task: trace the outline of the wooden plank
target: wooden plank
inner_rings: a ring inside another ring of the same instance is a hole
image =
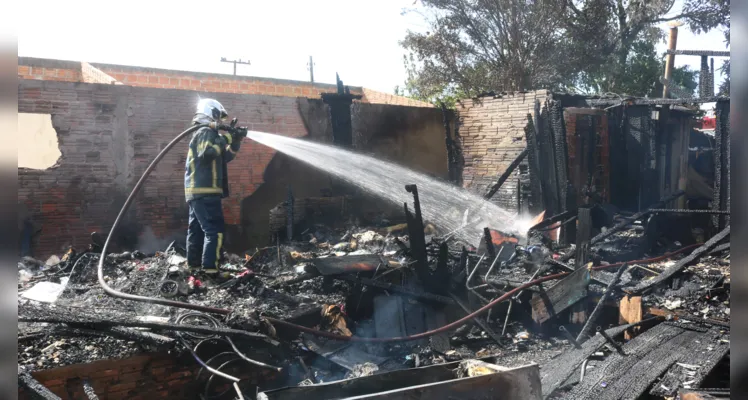
[[[542,292],[533,294],[531,301],[532,311],[532,317],[535,322],[542,323],[570,307],[582,299],[587,296],[587,287],[590,281],[590,267],[585,267],[577,270],[566,277],[550,288]]]
[[[721,335],[717,328],[705,329],[694,329],[693,324],[685,324],[681,326],[675,323],[666,322],[656,326],[633,339],[623,346],[624,354],[612,353],[603,364],[597,366],[575,387],[567,394],[567,398],[582,399],[637,399],[661,376],[676,363],[696,364],[701,365],[724,354],[720,348],[715,354],[714,349],[719,346]],[[709,372],[704,368],[704,376]]]
[[[703,334],[693,331],[685,331],[653,349],[629,368],[623,371],[621,376],[612,384],[602,391],[598,390],[599,394],[593,398],[606,400],[621,399],[638,399],[656,379],[664,373],[671,365],[688,357],[687,351],[682,351],[688,344],[700,339]]]
[[[619,324],[634,323],[638,322],[642,320],[642,300],[641,296],[624,296],[621,300],[619,306]],[[639,328],[633,328],[624,332],[624,339],[631,340],[634,336],[634,334]]]
[[[334,275],[349,272],[374,271],[379,264],[385,264],[378,255],[370,254],[365,255],[349,255],[338,257],[330,257],[314,259],[312,262],[322,275]]]
[[[630,291],[633,294],[639,294],[671,278],[671,277],[685,268],[691,263],[695,261],[703,255],[704,255],[726,237],[730,234],[730,225],[709,240],[703,245],[694,250],[691,254],[681,259],[673,265],[669,267],[659,275],[653,279],[642,282]]]
[[[543,396],[545,398],[562,385],[572,374],[577,372],[579,366],[602,346],[606,343],[605,338],[600,335],[595,335],[582,344],[582,349],[572,349],[553,359],[541,366],[541,376]],[[631,325],[625,325],[605,330],[609,336],[614,338],[622,333],[626,329],[631,327]]]
[[[639,360],[652,351],[673,338],[683,333],[683,329],[662,323],[623,345],[625,355],[614,352],[609,355],[605,363],[589,371],[582,382],[575,386],[564,398],[583,399],[598,399],[605,393],[607,388],[615,383],[618,379],[629,371]],[[665,368],[669,367],[668,363]]]
[[[683,351],[690,355],[680,363],[673,364],[659,383],[655,385],[649,393],[654,396],[661,397],[674,397],[678,389],[684,386],[684,382],[689,382],[689,387],[700,387],[707,376],[730,351],[729,333],[724,333],[721,327],[711,327],[709,332],[703,335],[704,341],[694,341],[687,344]]]

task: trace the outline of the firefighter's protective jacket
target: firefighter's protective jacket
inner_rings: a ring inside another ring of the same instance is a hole
[[[237,137],[236,141],[230,134],[221,134],[216,130],[208,127],[204,127],[197,130],[193,135],[190,142],[185,167],[185,195],[187,201],[206,196],[216,196],[227,197],[229,193],[227,167],[227,163],[233,160],[240,147],[241,139]]]

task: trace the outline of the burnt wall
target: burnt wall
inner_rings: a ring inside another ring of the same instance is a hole
[[[107,233],[127,195],[147,166],[164,146],[189,125],[199,94],[191,91],[130,87],[122,85],[108,85],[28,80],[20,80],[18,86],[18,112],[51,114],[53,126],[56,130],[62,155],[57,166],[46,170],[19,169],[18,202],[26,204],[32,217],[41,227],[41,233],[35,237],[31,250],[35,256],[42,257],[61,252],[68,246],[83,248],[90,243],[90,232],[95,231]],[[123,225],[116,242],[122,248],[140,247],[146,251],[162,249],[174,238],[183,238],[186,225],[187,208],[184,197],[183,178],[187,142],[179,144],[161,160],[134,203],[130,214]],[[228,110],[250,129],[298,137],[307,134],[295,98],[218,93],[199,93],[203,97],[213,97],[222,102]],[[231,196],[223,201],[227,225],[241,225],[242,218],[240,204],[264,184],[266,168],[276,154],[274,150],[245,139],[239,156],[229,164]],[[235,238],[227,236],[227,241],[237,245]],[[266,209],[257,211],[267,216]],[[148,238],[138,243],[138,237]]]
[[[436,108],[412,107],[354,102],[351,108],[353,132],[353,149],[358,152],[373,155],[380,159],[392,162],[441,180],[447,181],[449,176],[447,151],[445,140],[445,129],[441,110]],[[348,187],[346,194],[358,196],[362,200],[358,202],[358,214],[364,218],[378,214],[383,214],[393,217],[402,217],[402,205],[387,204],[352,188]]]
[[[198,96],[216,98],[243,124],[254,130],[325,142],[332,140],[328,107],[320,100],[274,96],[200,92],[127,86],[32,80],[18,80],[18,112],[51,114],[62,156],[55,167],[44,170],[18,169],[18,202],[26,205],[32,218],[42,229],[32,242],[32,254],[39,258],[61,253],[70,245],[80,249],[89,245],[91,231],[107,234],[126,197],[149,163],[177,134],[189,126]],[[318,197],[336,186],[329,175],[246,138],[238,155],[229,165],[230,196],[222,202],[227,225],[226,246],[229,251],[238,252],[268,242],[269,209],[286,199],[287,187],[291,187],[296,198]],[[441,113],[434,109],[364,104],[352,105],[354,144],[358,150],[375,154],[436,176],[446,176],[447,162]],[[144,251],[162,250],[173,239],[184,240],[187,221],[187,207],[184,197],[183,183],[186,140],[164,156],[147,181],[118,232],[113,250],[139,248]]]
[[[459,137],[459,141],[464,159],[463,186],[481,195],[486,193],[489,187],[493,185],[501,174],[526,147],[525,129],[528,125],[528,114],[535,115],[534,106],[536,99],[542,103],[550,97],[550,92],[545,89],[531,92],[513,93],[496,96],[462,100],[457,105]],[[511,211],[517,211],[517,197],[518,179],[521,171],[527,171],[527,158],[493,197],[491,201]]]

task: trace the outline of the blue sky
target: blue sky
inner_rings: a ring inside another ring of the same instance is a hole
[[[18,56],[25,56],[118,64],[219,73],[232,73],[233,66],[219,61],[221,57],[249,59],[252,65],[237,65],[237,74],[287,79],[309,80],[307,65],[310,54],[314,57],[316,82],[334,83],[336,71],[346,84],[365,87],[391,93],[395,86],[404,82],[403,50],[398,44],[408,29],[420,31],[427,29],[420,16],[414,13],[400,14],[404,8],[413,8],[414,0],[389,0],[259,1],[255,0],[211,2],[184,1],[176,2],[132,0],[114,3],[75,0],[63,1],[38,0],[33,6],[45,12],[35,13],[32,20],[17,24]],[[695,35],[682,26],[679,33],[678,48],[724,50],[722,33],[715,31],[705,35]],[[676,57],[676,66],[687,64],[699,69],[699,57]],[[659,50],[665,51],[666,43],[660,43]],[[718,58],[714,66],[722,65]]]

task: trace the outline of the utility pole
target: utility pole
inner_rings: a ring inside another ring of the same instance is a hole
[[[672,75],[674,67],[675,54],[669,51],[666,59],[665,72],[665,83],[663,89],[663,98],[668,98],[669,92],[668,84],[672,79]],[[674,22],[670,24],[670,29],[668,43],[668,50],[675,52],[677,44],[678,26],[682,25],[682,22]]]
[[[310,74],[310,79],[311,83],[314,83],[314,78],[313,65],[314,65],[312,56],[310,54],[309,59],[309,63],[308,63]]]
[[[222,62],[233,63],[233,75],[236,76],[236,65],[239,64],[243,64],[250,65],[250,61],[249,60],[245,61],[240,60],[242,59],[236,60],[229,60],[224,57],[222,57],[220,61]]]

